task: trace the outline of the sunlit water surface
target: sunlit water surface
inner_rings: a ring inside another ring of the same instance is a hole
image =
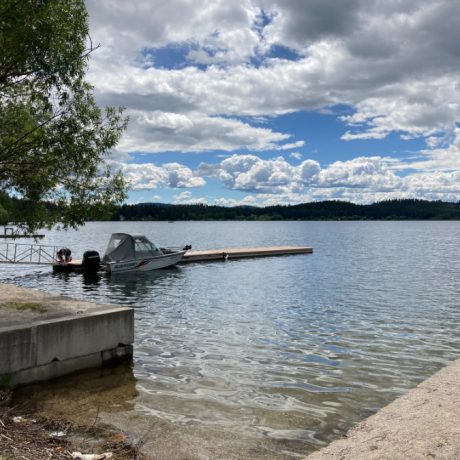
[[[314,254],[188,265],[139,275],[87,278],[77,274],[52,274],[50,268],[0,266],[0,278],[20,285],[99,302],[133,306],[136,310],[134,373],[99,374],[93,379],[37,389],[43,402],[61,392],[78,403],[74,410],[99,404],[100,416],[136,433],[161,458],[295,458],[321,446],[439,369],[442,365],[458,357],[460,342],[460,263],[459,258],[460,222],[124,222],[120,223],[91,223],[77,232],[50,231],[43,244],[67,245],[77,258],[88,248],[103,253],[110,234],[117,231],[142,233],[160,245],[193,245],[194,249],[278,245],[313,245]],[[53,402],[61,408],[68,404]]]

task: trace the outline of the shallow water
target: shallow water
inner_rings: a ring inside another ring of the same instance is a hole
[[[78,232],[50,232],[44,243],[69,246],[77,258],[86,249],[94,248],[103,253],[110,233],[120,231],[144,233],[155,242],[170,245],[192,244],[195,250],[231,246],[302,245],[314,246],[314,254],[187,265],[140,275],[88,278],[75,274],[54,275],[46,268],[0,266],[0,279],[90,300],[136,307],[135,359],[132,378],[109,377],[115,390],[105,390],[107,374],[76,380],[66,386],[35,387],[43,408],[55,406],[58,393],[76,402],[77,411],[88,400],[87,411],[99,401],[99,414],[140,435],[149,431],[149,440],[162,458],[293,458],[318,448],[458,356],[460,337],[458,328],[460,296],[459,222],[127,222],[119,223],[91,223]],[[129,391],[121,391],[128,379]]]

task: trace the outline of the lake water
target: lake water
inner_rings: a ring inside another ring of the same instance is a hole
[[[97,416],[133,431],[158,458],[296,458],[320,447],[459,356],[460,342],[460,222],[122,222],[118,223],[90,223],[78,232],[49,232],[44,244],[68,245],[77,258],[88,248],[103,253],[110,233],[119,231],[142,233],[161,245],[193,245],[194,249],[275,245],[312,245],[314,254],[187,265],[146,274],[89,279],[77,274],[52,274],[48,268],[0,266],[0,278],[20,285],[99,302],[135,306],[136,322],[134,370],[104,372],[55,385],[34,388],[36,400],[55,408],[65,405],[90,416],[97,404]]]

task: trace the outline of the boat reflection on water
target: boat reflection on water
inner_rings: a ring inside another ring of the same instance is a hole
[[[148,272],[125,273],[112,277],[102,273],[53,272],[52,277],[59,291],[73,297],[81,297],[105,304],[110,303],[137,308],[143,308],[155,298],[165,292],[169,292],[180,284],[180,280],[184,278],[183,267],[174,266]]]
[[[66,282],[74,281],[80,279],[83,281],[83,285],[88,286],[97,286],[101,283],[102,275],[101,273],[73,272],[69,272],[61,271],[63,272],[54,271],[51,273],[53,280],[57,280],[61,281]]]
[[[152,291],[156,291],[159,286],[172,285],[182,276],[181,268],[175,266],[166,268],[149,272],[133,273],[127,273],[113,277],[105,277],[105,281],[108,289],[115,293],[132,298],[133,297],[143,297],[151,299]]]

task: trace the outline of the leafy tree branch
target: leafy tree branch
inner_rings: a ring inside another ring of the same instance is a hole
[[[120,173],[110,171],[107,155],[117,143],[127,124],[121,108],[100,108],[95,101],[92,87],[85,79],[89,56],[98,46],[94,46],[89,35],[87,14],[83,0],[3,0],[0,6],[0,191],[21,199],[21,212],[9,216],[10,220],[31,230],[43,226],[49,226],[58,221],[67,226],[81,225],[88,216],[107,212],[125,199],[126,184]],[[2,212],[3,219],[6,212],[4,206]]]

